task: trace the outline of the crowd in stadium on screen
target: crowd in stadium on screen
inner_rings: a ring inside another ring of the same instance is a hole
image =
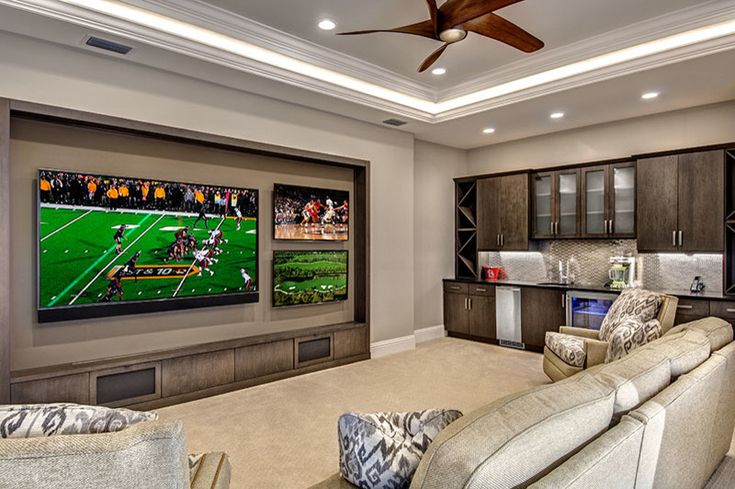
[[[201,185],[130,178],[122,178],[53,171],[41,171],[39,178],[41,203],[80,206],[104,207],[113,210],[120,209],[151,210],[196,213],[203,208],[209,213],[223,216],[239,208],[244,217],[257,217],[257,193],[251,190],[207,185]]]

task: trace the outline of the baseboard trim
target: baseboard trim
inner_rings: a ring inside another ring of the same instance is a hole
[[[416,345],[417,344],[445,337],[446,333],[445,328],[443,324],[435,326],[419,329],[414,332]]]
[[[407,336],[380,341],[371,343],[371,358],[378,358],[406,351],[414,350],[416,345],[416,336],[414,335]]]

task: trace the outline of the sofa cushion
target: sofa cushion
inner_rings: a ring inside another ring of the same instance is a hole
[[[654,292],[638,288],[630,288],[622,291],[620,295],[614,302],[604,319],[601,325],[600,332],[600,340],[607,341],[614,330],[625,318],[630,316],[638,318],[641,322],[646,323],[656,317],[660,308],[662,301],[662,295]]]
[[[457,410],[428,410],[408,413],[378,413],[368,414],[348,413],[341,416],[338,422],[338,434],[340,450],[340,471],[343,478],[364,489],[388,487],[398,489],[408,486],[419,463],[429,445],[438,434],[451,423],[463,415]]]
[[[442,431],[430,446],[421,462],[411,485],[412,489],[442,489],[458,487],[466,489],[502,489],[526,486],[554,468],[574,452],[609,428],[614,404],[614,393],[610,388],[589,377],[577,377],[566,381],[543,386],[498,400],[463,417]]]
[[[670,361],[663,353],[641,354],[642,348],[619,360],[611,363],[598,365],[582,372],[578,376],[591,376],[612,389],[615,393],[614,414],[617,418],[638,406],[658,393],[670,384],[671,376]]]
[[[695,330],[684,330],[679,333],[673,334],[668,334],[661,338],[639,349],[644,352],[655,352],[663,355],[670,360],[671,374],[674,379],[681,375],[691,371],[709,358],[710,354],[710,342],[704,334]]]
[[[116,432],[140,422],[158,420],[157,414],[150,412],[141,412],[124,409],[114,409],[96,406],[89,406],[65,403],[55,404],[21,405],[12,405],[0,406],[0,438],[28,438],[58,435],[85,434]]]
[[[586,353],[584,339],[576,336],[553,332],[547,332],[545,338],[545,345],[561,359],[569,365],[577,367],[583,367],[585,363]]]
[[[694,321],[676,326],[667,332],[665,336],[677,334],[689,330],[695,330],[705,335],[708,339],[711,345],[711,351],[716,351],[733,341],[733,328],[729,323],[719,318],[713,317],[710,317]]]
[[[608,341],[608,348],[605,361],[606,363],[623,358],[635,349],[661,337],[661,326],[658,320],[654,319],[645,323],[635,316],[629,316],[621,320],[609,336]]]
[[[220,452],[210,452],[212,453],[193,454],[189,455],[190,489],[228,489],[230,486],[231,474],[231,468],[228,456],[224,453]]]

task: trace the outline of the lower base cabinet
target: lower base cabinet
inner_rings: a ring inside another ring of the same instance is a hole
[[[497,336],[496,331],[495,287],[489,285],[446,282],[444,288],[444,322],[445,328],[448,332],[480,339],[495,340]]]
[[[522,287],[521,292],[521,307],[522,341],[528,349],[540,351],[544,348],[546,332],[558,332],[560,327],[565,325],[565,292],[561,290],[532,287]]]

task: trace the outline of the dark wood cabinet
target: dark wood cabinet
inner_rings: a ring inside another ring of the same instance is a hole
[[[527,251],[529,236],[529,176],[526,172],[522,174],[510,175],[480,179],[477,186],[478,251]]]
[[[682,251],[691,252],[724,252],[724,213],[725,201],[724,180],[724,151],[712,151],[684,154],[679,156],[679,177],[678,181],[679,201],[678,211],[679,221],[679,246]]]
[[[445,328],[448,332],[452,333],[469,334],[469,310],[467,306],[468,296],[466,293],[461,293],[447,292],[445,289],[444,296],[444,322]]]
[[[569,237],[578,237],[580,233],[580,170],[576,168],[562,170],[534,173],[531,178],[532,186],[531,194],[532,202],[532,239],[549,239]]]
[[[634,238],[636,234],[636,204],[635,200],[636,190],[636,167],[634,161],[581,168],[581,184],[582,188],[581,205],[581,237],[588,238]]]
[[[492,340],[496,339],[495,286],[480,284],[471,284],[447,281],[444,285],[444,321],[445,329],[450,333],[480,339]]]
[[[565,294],[563,290],[532,287],[522,287],[521,292],[521,310],[522,340],[527,349],[542,350],[545,343],[545,336],[548,331],[558,332],[559,328],[565,324]]]
[[[722,252],[724,248],[724,209],[725,205],[724,174],[725,154],[722,150],[640,159],[638,163],[638,186],[637,195],[638,217],[638,251],[659,252],[671,251],[686,252]]]

